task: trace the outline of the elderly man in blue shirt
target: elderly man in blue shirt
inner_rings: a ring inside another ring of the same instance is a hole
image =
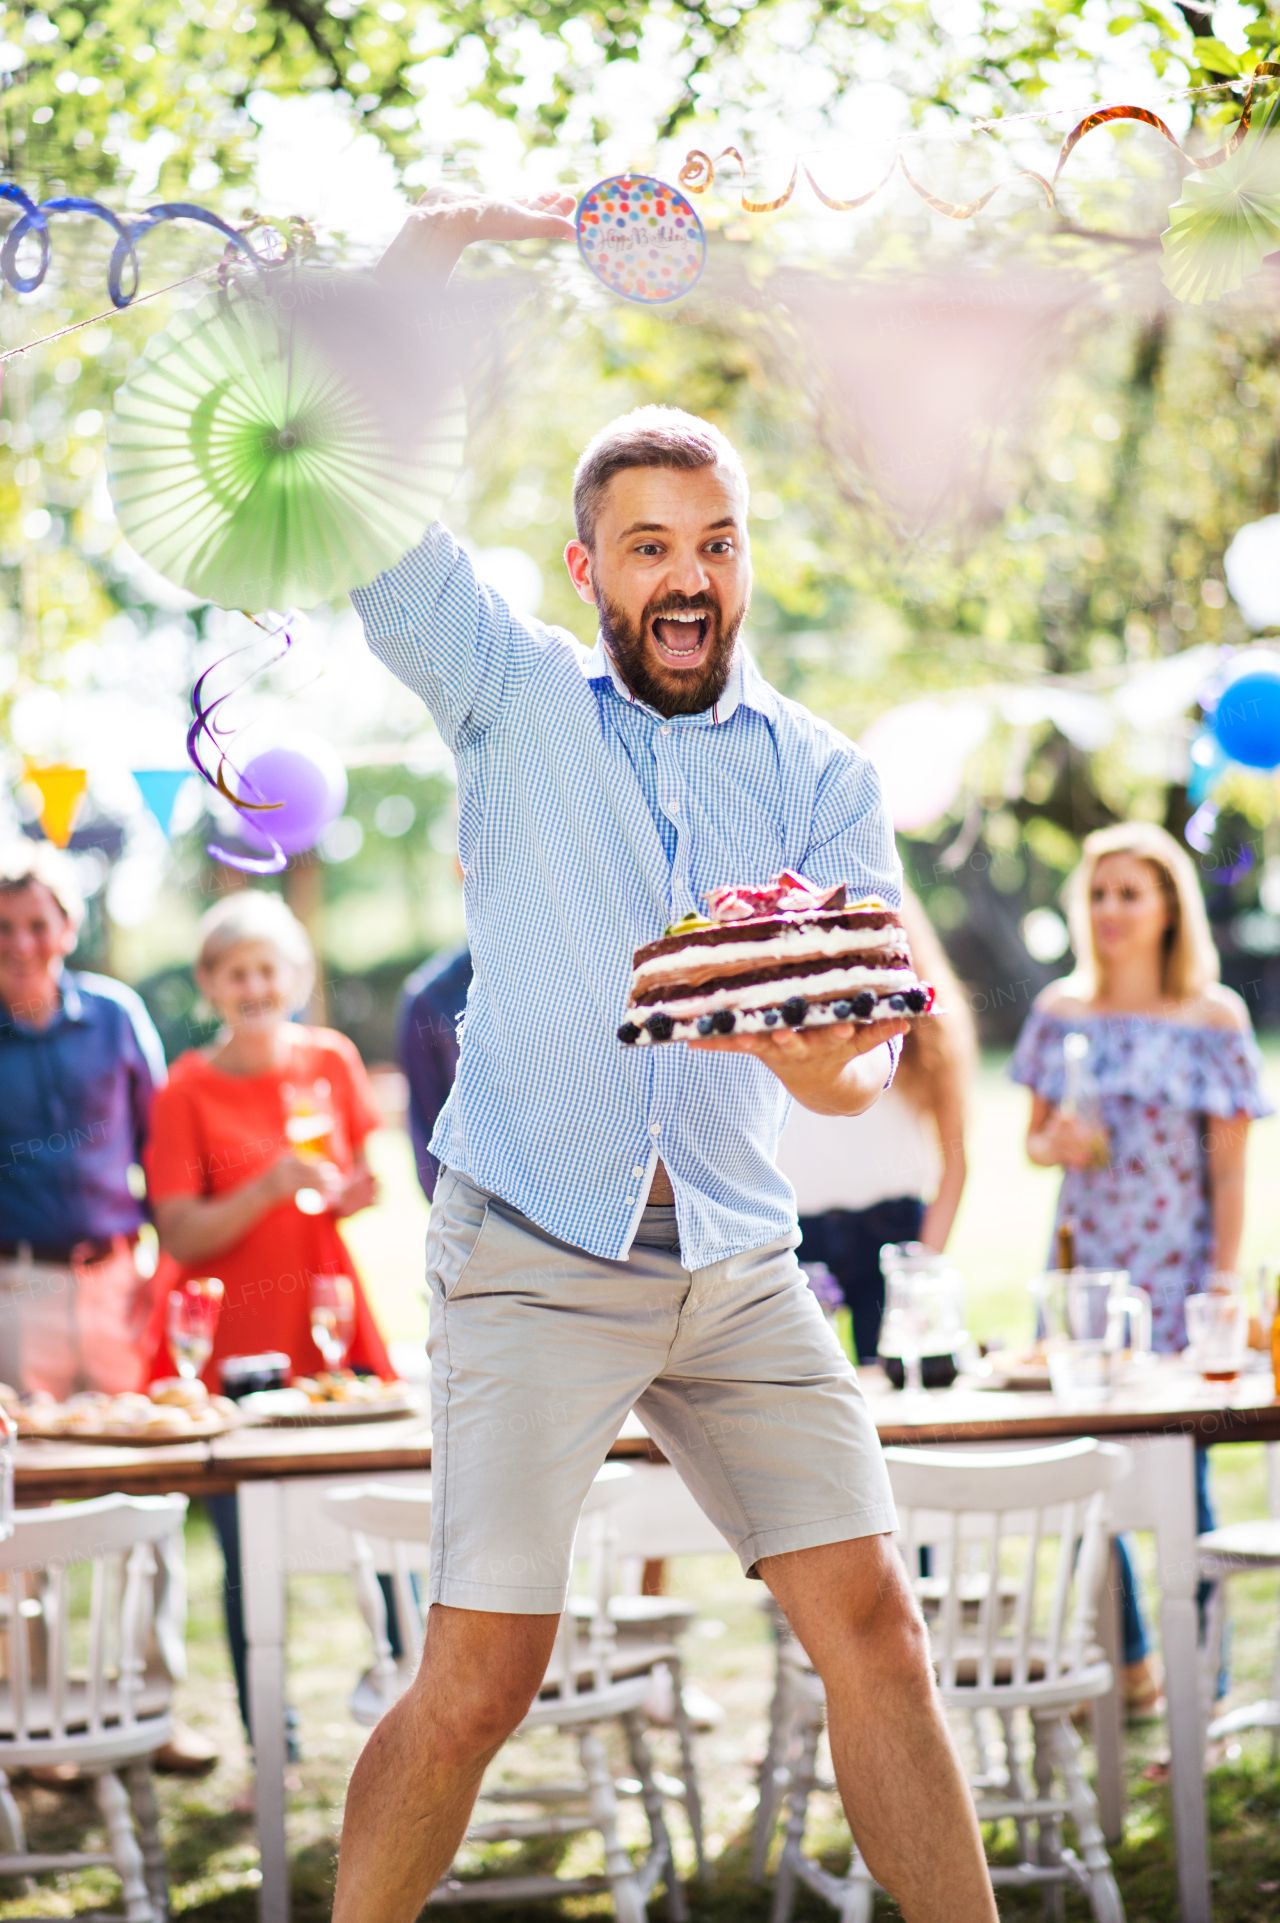
[[[145,1216],[140,1163],[153,1092],[166,1079],[162,1045],[138,995],[115,980],[66,968],[84,911],[70,862],[48,843],[24,842],[0,858],[0,1376],[23,1391],[41,1390],[62,1399],[79,1389],[135,1390],[145,1386],[153,1288],[138,1272],[133,1251]]]
[[[866,1110],[891,1076],[900,1022],[718,1037],[694,1044],[624,1050],[615,1038],[634,951],[726,882],[760,883],[785,867],[898,902],[901,876],[875,770],[852,744],[766,685],[738,641],[751,590],[746,473],[720,431],[677,410],[649,408],[606,426],[579,460],[567,565],[576,592],[597,609],[601,639],[587,658],[569,635],[513,613],[438,523],[396,567],[353,596],[372,648],[425,701],[457,761],[460,853],[473,966],[455,1085],[430,1144],[441,1164],[428,1241],[433,1399],[432,1604],[422,1666],[413,1686],[370,1736],[348,1791],[334,1923],[411,1923],[459,1845],[486,1764],[536,1696],[552,1649],[583,1495],[632,1406],[752,1574],[768,1583],[824,1680],[835,1771],[850,1823],[873,1873],[912,1923],[993,1923],[996,1914],[971,1801],[934,1691],[925,1633],[889,1535],[897,1520],[874,1428],[850,1367],[796,1266],[794,1198],[773,1157],[790,1101],[836,1115]],[[379,270],[412,288],[414,275],[444,277],[468,241],[572,236],[569,195],[526,203],[438,195],[416,209]]]
[[[24,841],[0,853],[0,1378],[23,1391],[43,1391],[61,1399],[83,1388],[115,1393],[144,1387],[154,1343],[148,1332],[155,1308],[152,1285],[138,1270],[134,1252],[146,1214],[140,1160],[154,1091],[166,1077],[162,1045],[141,1000],[131,989],[109,978],[66,968],[85,912],[71,863],[49,844]],[[205,1739],[175,1720],[172,1738],[154,1759],[163,1771],[201,1775],[214,1766],[218,1754]],[[68,1766],[54,1766],[41,1780],[64,1784],[77,1774]]]

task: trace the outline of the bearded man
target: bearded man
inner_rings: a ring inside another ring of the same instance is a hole
[[[855,746],[765,684],[739,641],[751,591],[747,477],[721,431],[676,409],[648,407],[610,423],[586,448],[576,470],[569,578],[599,616],[599,641],[588,659],[569,635],[513,613],[439,523],[396,567],[353,596],[373,651],[426,702],[458,765],[460,854],[473,965],[455,1086],[430,1143],[441,1164],[428,1241],[433,1387],[433,1546],[428,1633],[418,1679],[369,1738],[348,1793],[335,1913],[337,1923],[410,1923],[457,1850],[486,1765],[538,1693],[564,1604],[575,1525],[587,1488],[633,1406],[751,1575],[769,1584],[826,1685],[833,1755],[848,1817],[871,1869],[913,1923],[991,1923],[996,1915],[970,1800],[934,1691],[924,1630],[889,1535],[896,1519],[876,1434],[853,1373],[796,1265],[794,1197],[773,1156],[790,1101],[830,1114],[861,1113],[891,1078],[899,1021],[624,1050],[615,1038],[634,951],[727,882],[760,883],[784,868],[898,904],[901,874],[875,770]],[[527,203],[438,197],[416,210],[383,264],[386,275],[441,277],[469,240],[572,235],[567,195]]]

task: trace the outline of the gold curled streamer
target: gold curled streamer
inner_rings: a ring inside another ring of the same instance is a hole
[[[783,194],[773,200],[756,202],[748,199],[744,190],[740,198],[743,211],[753,213],[776,211],[791,199],[801,170],[818,199],[827,207],[837,211],[852,211],[864,206],[881,191],[899,165],[912,188],[935,210],[954,219],[968,219],[982,209],[1007,181],[999,183],[979,199],[968,203],[952,203],[934,196],[914,178],[901,155],[896,155],[880,181],[867,193],[852,199],[841,199],[828,195],[818,184],[808,166],[796,160],[788,187]],[[715,181],[715,162],[730,157],[737,160],[745,178],[746,164],[739,150],[731,145],[714,158],[702,150],[690,150],[678,175],[678,184],[692,193],[704,194]],[[1046,207],[1052,211],[1055,204],[1053,189],[1043,175],[1026,168],[1010,178],[1033,178],[1045,193]]]
[[[1153,110],[1131,105],[1119,105],[1094,111],[1081,120],[1065,137],[1051,181],[1033,169],[1023,169],[1009,178],[1031,178],[1042,188],[1048,212],[1056,207],[1055,185],[1067,160],[1084,136],[1102,125],[1127,120],[1152,126],[1194,167],[1202,171],[1220,166],[1240,148],[1251,127],[1255,90],[1259,80],[1280,77],[1280,62],[1260,61],[1250,77],[1238,124],[1223,146],[1205,157],[1187,153],[1165,122]],[[837,211],[851,211],[867,204],[887,183],[897,165],[913,189],[932,209],[954,220],[968,219],[984,208],[1007,181],[999,183],[978,199],[963,203],[948,202],[932,194],[915,179],[900,153],[876,187],[854,200],[841,200],[828,195],[820,188],[806,164],[802,171],[821,203]],[[706,192],[715,179],[715,161],[731,158],[737,160],[745,182],[747,167],[740,150],[730,145],[714,158],[697,148],[689,152],[677,178],[681,187],[698,194]],[[774,200],[755,202],[747,199],[744,187],[741,197],[742,210],[753,213],[774,211],[787,204],[793,194],[802,165],[797,158],[787,190]],[[996,131],[1000,122],[987,123],[987,131]]]
[[[283,801],[267,802],[256,804],[243,799],[231,793],[225,782],[224,768],[227,764],[224,756],[219,765],[214,785],[220,794],[234,807],[240,810],[257,812],[278,810],[285,805]]]
[[[898,159],[896,155],[883,178],[867,193],[854,199],[848,200],[837,199],[826,194],[818,185],[807,165],[803,166],[803,171],[813,191],[820,201],[829,208],[839,211],[847,211],[856,210],[866,204],[886,185],[898,163]]]
[[[737,159],[745,182],[747,171],[745,160],[736,146],[728,146],[714,159],[702,150],[691,150],[677,177],[679,186],[695,193],[704,193],[713,183],[715,175],[715,162],[730,157]],[[747,198],[744,185],[741,195],[741,204],[743,212],[756,213],[775,211],[788,203],[795,189],[800,163],[796,160],[788,187],[784,193],[773,200],[755,202]]]
[[[1164,121],[1151,110],[1135,106],[1123,105],[1098,110],[1085,117],[1065,137],[1054,174],[1055,183],[1068,158],[1085,135],[1102,125],[1123,120],[1135,121],[1154,127],[1193,167],[1203,171],[1219,166],[1240,148],[1250,128],[1256,82],[1262,78],[1280,76],[1280,63],[1262,60],[1251,75],[1237,126],[1223,147],[1206,156],[1196,156],[1186,151]]]
[[[917,194],[932,208],[950,218],[958,220],[968,219],[984,208],[995,195],[1013,179],[1028,177],[1034,179],[1043,189],[1046,199],[1046,208],[1051,211],[1056,204],[1051,184],[1035,170],[1023,169],[1005,181],[999,182],[978,199],[967,203],[954,203],[945,201],[931,193],[914,178],[903,159],[899,156],[899,164],[906,179]]]

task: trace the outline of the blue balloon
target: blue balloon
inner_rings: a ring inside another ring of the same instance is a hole
[[[1231,759],[1248,767],[1269,770],[1280,766],[1280,671],[1260,669],[1242,674],[1223,688],[1211,722],[1213,731],[1225,754]]]
[[[1207,799],[1231,765],[1229,757],[1223,752],[1220,742],[1210,729],[1206,728],[1192,742],[1190,752],[1191,767],[1187,784],[1188,799],[1194,809]]]

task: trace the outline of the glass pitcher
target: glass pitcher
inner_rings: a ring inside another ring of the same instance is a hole
[[[889,1380],[897,1387],[947,1388],[958,1374],[956,1356],[968,1343],[962,1276],[946,1256],[917,1242],[884,1245],[880,1252],[886,1288],[886,1311],[878,1343],[879,1354]]]

